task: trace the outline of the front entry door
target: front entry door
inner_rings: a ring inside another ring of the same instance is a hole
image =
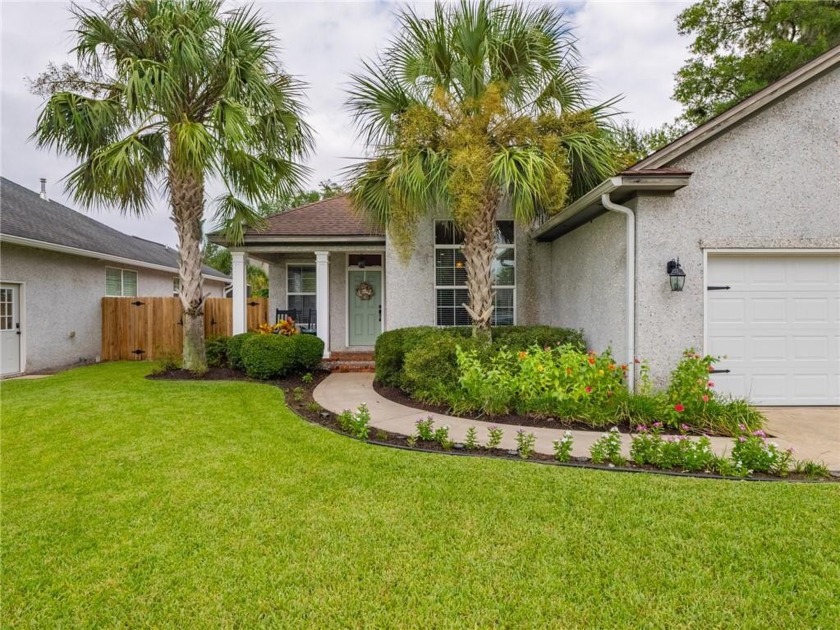
[[[19,284],[0,284],[0,374],[11,374],[20,372],[20,338],[20,297]]]
[[[382,270],[351,270],[348,274],[349,292],[349,346],[373,346],[381,330],[382,310]]]

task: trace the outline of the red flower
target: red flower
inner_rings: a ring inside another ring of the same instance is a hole
[[[585,389],[586,393],[591,393],[592,391],[592,387],[590,386],[586,386]]]
[[[714,386],[714,382],[710,381],[707,384],[709,388],[713,388]]]
[[[595,358],[592,356],[591,355],[588,359],[588,362],[592,365],[594,365],[596,362]]]
[[[709,396],[704,394],[702,397],[703,402],[706,403],[709,401]]]
[[[675,405],[674,406],[674,410],[678,412],[679,413],[683,412],[685,408],[684,407],[682,404],[678,403]]]

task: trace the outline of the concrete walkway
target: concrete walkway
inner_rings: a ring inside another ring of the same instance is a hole
[[[372,427],[404,435],[411,435],[416,431],[415,422],[432,416],[436,426],[449,425],[450,437],[457,442],[463,442],[470,425],[477,428],[480,442],[486,442],[488,429],[495,424],[418,410],[389,400],[379,395],[373,388],[373,373],[334,373],[321,382],[313,392],[314,400],[324,408],[334,413],[349,409],[354,411],[364,402],[370,410]],[[822,461],[832,470],[840,470],[840,408],[830,408],[816,421],[802,422],[802,410],[799,417],[780,408],[767,410],[769,431],[778,437],[772,440],[784,448],[793,447],[796,452],[795,457]],[[516,448],[515,436],[519,428],[536,436],[536,452],[553,455],[553,441],[563,436],[565,430],[509,425],[498,425],[505,431],[500,447],[511,450]],[[573,430],[573,456],[588,457],[590,446],[602,435],[602,431]],[[712,448],[720,456],[731,450],[732,438],[711,437]],[[625,434],[621,443],[625,456],[629,457],[630,440]]]
[[[415,409],[389,400],[379,395],[373,388],[373,374],[363,373],[334,373],[321,382],[312,393],[315,401],[330,412],[339,413],[346,409],[356,410],[360,404],[365,403],[370,411],[372,427],[404,435],[410,435],[416,432],[415,422],[432,416],[436,427],[446,425],[450,426],[450,437],[456,442],[463,442],[469,426],[476,426],[480,443],[486,443],[489,428],[495,426],[502,428],[504,433],[500,448],[512,450],[516,448],[516,434],[519,428],[536,436],[535,450],[539,453],[553,455],[553,441],[562,438],[565,430],[511,425],[498,425],[477,420],[466,419]],[[573,445],[572,456],[588,458],[591,445],[602,435],[603,431],[591,431],[573,430]],[[732,444],[729,438],[711,438],[715,453],[724,454]],[[625,457],[629,457],[630,440],[624,435],[622,447]]]

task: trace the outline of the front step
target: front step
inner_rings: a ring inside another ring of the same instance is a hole
[[[323,361],[323,367],[328,370],[334,372],[375,372],[374,355],[372,352],[346,352],[332,352],[330,358]]]
[[[359,362],[357,361],[366,362],[374,362],[374,353],[370,351],[335,351],[337,352],[331,352],[330,358],[326,361],[342,361]]]
[[[371,361],[331,361],[324,361],[323,367],[332,372],[346,373],[347,372],[375,372],[375,364]]]

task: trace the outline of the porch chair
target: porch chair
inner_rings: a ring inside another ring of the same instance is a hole
[[[303,334],[317,335],[317,324],[316,309],[309,309],[308,313],[308,317],[306,321],[301,321],[298,326],[299,330]]]
[[[290,317],[296,324],[298,319],[296,309],[285,309],[287,310],[280,309],[276,309],[275,325],[283,319]]]

